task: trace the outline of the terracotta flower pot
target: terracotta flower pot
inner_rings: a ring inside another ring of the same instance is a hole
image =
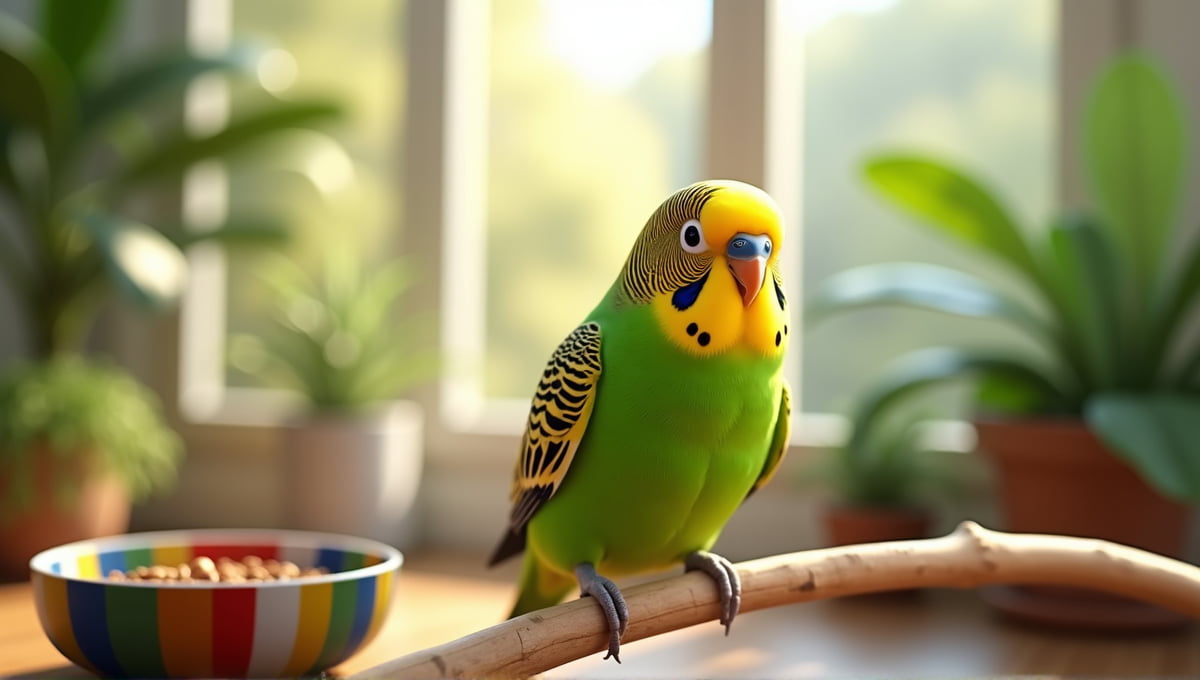
[[[914,508],[879,508],[844,505],[835,505],[825,509],[824,518],[827,543],[834,546],[924,538],[928,535],[931,520],[928,512]]]
[[[1177,558],[1182,555],[1186,539],[1189,507],[1164,497],[1148,485],[1133,468],[1110,452],[1080,420],[979,421],[975,422],[979,447],[991,462],[998,482],[999,507],[1003,529],[1010,532],[1056,534],[1104,539]],[[1025,619],[1045,623],[1096,628],[1138,628],[1175,626],[1186,619],[1171,612],[1128,600],[1077,589],[1040,587],[1036,588],[999,588],[986,591],[990,601],[1003,611]]]
[[[40,446],[33,460],[33,504],[14,511],[0,504],[0,581],[21,580],[29,577],[28,562],[33,555],[47,548],[75,541],[122,533],[128,529],[131,502],[125,485],[113,475],[95,473],[92,457],[86,455],[54,456]],[[58,501],[61,488],[77,489],[78,493],[67,504]],[[7,493],[12,481],[5,472],[0,471],[0,488]]]

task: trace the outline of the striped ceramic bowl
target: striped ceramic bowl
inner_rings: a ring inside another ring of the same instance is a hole
[[[340,535],[274,530],[190,530],[131,534],[67,544],[38,553],[30,562],[37,609],[43,627],[54,645],[73,662],[102,676],[135,677],[291,677],[316,674],[343,662],[375,636],[389,610],[394,576],[403,561],[397,549],[374,541]],[[241,559],[248,555],[291,561],[302,567],[326,567],[330,574],[293,580],[252,583],[157,583],[108,581],[103,575],[140,566],[175,565],[200,557]]]

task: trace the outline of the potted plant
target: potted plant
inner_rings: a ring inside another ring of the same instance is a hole
[[[268,383],[287,388],[304,400],[300,411],[284,427],[281,453],[285,523],[292,528],[360,535],[403,547],[417,539],[413,510],[423,465],[422,412],[417,404],[396,397],[436,373],[436,361],[423,346],[422,323],[395,324],[397,303],[412,283],[411,266],[399,259],[372,269],[345,253],[328,259],[318,276],[311,276],[292,261],[280,257],[261,275],[276,300],[267,329],[260,335],[239,335],[232,340],[230,355],[234,368]]]
[[[72,355],[42,361],[24,362],[8,366],[0,377],[0,467],[0,557],[0,576],[26,577],[28,558],[44,548],[86,537],[119,533],[127,527],[130,501],[171,484],[181,449],[178,437],[165,425],[155,396],[120,369]]]
[[[4,396],[22,409],[44,408],[21,423],[10,422],[0,435],[0,487],[24,490],[85,488],[73,481],[29,482],[29,469],[40,475],[59,469],[117,469],[136,496],[151,486],[143,481],[165,479],[164,465],[175,459],[179,444],[167,434],[156,400],[118,367],[83,358],[84,338],[111,290],[143,310],[165,310],[178,300],[188,277],[184,249],[197,240],[263,238],[282,233],[262,217],[234,216],[225,224],[200,232],[175,220],[153,219],[155,201],[199,161],[227,159],[260,141],[336,117],[339,108],[326,100],[279,101],[258,87],[258,106],[217,131],[197,134],[185,129],[177,110],[186,88],[200,74],[255,74],[259,52],[240,45],[205,57],[176,48],[158,54],[122,55],[113,34],[123,5],[110,1],[81,2],[42,1],[35,29],[0,13],[0,282],[16,305],[14,327],[26,331],[31,363],[10,372]],[[31,517],[0,509],[0,522],[10,531]],[[72,510],[86,517],[92,511],[86,503],[71,503]],[[124,531],[123,520],[91,531]],[[98,422],[97,408],[112,422]],[[25,403],[31,393],[42,401]],[[16,544],[3,541],[0,552]],[[249,85],[244,95],[256,96]]]
[[[972,273],[920,263],[885,263],[848,270],[826,280],[808,302],[812,320],[871,305],[906,305],[968,317],[998,319],[1027,335],[1030,347],[931,347],[900,358],[880,376],[854,416],[860,421],[935,384],[966,378],[976,383],[975,424],[980,447],[993,462],[1001,495],[1000,510],[1009,531],[1092,535],[1180,557],[1190,508],[1200,497],[1200,347],[1188,338],[1188,328],[1200,315],[1200,239],[1189,239],[1174,221],[1183,183],[1185,120],[1178,95],[1152,58],[1131,51],[1114,57],[1095,83],[1080,129],[1093,206],[1088,212],[1061,217],[1037,235],[1018,227],[1000,199],[964,171],[920,153],[884,153],[868,159],[864,170],[869,187],[943,237],[998,262],[1023,290],[1018,294]],[[1119,625],[1169,623],[1171,618],[1118,602],[1108,610],[1075,611],[1067,598],[1048,606],[1023,600],[1012,608],[1044,620]]]
[[[813,471],[813,478],[833,494],[822,513],[822,521],[828,545],[840,545],[926,538],[932,523],[930,500],[936,489],[948,485],[950,479],[944,470],[932,463],[933,454],[922,446],[922,419],[906,413],[897,413],[865,423],[854,423],[852,429],[856,434],[849,437],[846,444],[826,450]]]

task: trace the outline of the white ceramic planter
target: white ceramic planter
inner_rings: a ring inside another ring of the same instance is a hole
[[[318,416],[284,426],[280,459],[283,467],[283,520],[286,528],[347,534],[377,540],[402,549],[408,548],[417,538],[418,528],[413,509],[422,474],[423,444],[423,415],[419,406],[411,402],[394,402],[377,412],[355,417]]]

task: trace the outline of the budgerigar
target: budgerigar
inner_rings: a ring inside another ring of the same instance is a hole
[[[519,593],[511,617],[558,603],[576,586],[599,603],[609,624],[609,655],[619,660],[620,638],[628,623],[628,609],[613,579],[681,564],[688,570],[702,570],[715,580],[722,600],[721,622],[727,631],[739,609],[741,585],[735,568],[724,558],[709,552],[727,521],[742,502],[771,478],[784,456],[788,442],[790,397],[781,369],[788,342],[788,308],[779,267],[784,230],[777,206],[764,191],[739,181],[717,180],[698,182],[673,194],[652,214],[637,239],[620,274],[602,300],[554,352],[537,385],[515,469],[510,524],[489,562],[494,565],[525,550]]]

